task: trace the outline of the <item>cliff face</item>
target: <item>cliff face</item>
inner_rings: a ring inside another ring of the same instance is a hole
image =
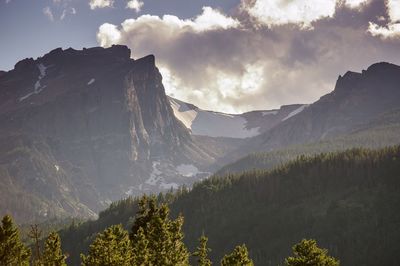
[[[155,65],[154,55],[137,60],[130,59],[130,50],[124,46],[114,46],[110,48],[92,48],[79,51],[71,49],[56,49],[36,60],[26,59],[16,64],[14,69],[0,76],[0,154],[0,177],[4,194],[10,200],[0,205],[1,213],[11,211],[17,215],[17,219],[35,218],[73,214],[87,216],[100,209],[109,201],[118,199],[129,194],[154,191],[193,182],[194,175],[180,176],[176,167],[182,164],[192,165],[193,161],[200,162],[195,168],[214,160],[194,144],[187,130],[174,116],[163,88],[161,75]],[[161,168],[169,170],[171,177],[175,173],[183,180],[171,182],[165,180],[168,176],[161,178]],[[30,209],[25,214],[19,215],[15,210]]]

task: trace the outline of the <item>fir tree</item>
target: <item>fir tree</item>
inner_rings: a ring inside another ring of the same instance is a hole
[[[149,242],[146,238],[143,228],[139,228],[137,233],[136,234],[135,241],[132,245],[132,265],[150,265],[150,258],[151,254],[149,248]]]
[[[20,266],[29,265],[30,255],[30,250],[26,247],[23,244],[20,240],[19,233],[18,229],[15,226],[12,219],[10,215],[5,215],[2,220],[2,224],[0,228],[0,265],[16,265]]]
[[[199,266],[211,266],[212,264],[209,258],[208,257],[208,252],[210,252],[212,250],[207,247],[208,238],[206,236],[202,235],[199,240],[199,245],[196,250],[193,254],[193,256],[197,257],[197,261]]]
[[[127,231],[123,229],[121,225],[113,225],[105,230],[101,233],[99,233],[94,241],[90,246],[88,256],[81,255],[82,261],[82,266],[115,266],[113,265],[126,266],[131,265],[132,257],[132,250],[129,238]]]
[[[305,265],[314,266],[339,266],[339,261],[332,257],[328,256],[328,252],[326,249],[322,249],[318,247],[316,241],[311,239],[309,240],[303,239],[301,242],[293,246],[292,251],[293,249],[294,257],[288,257],[285,261],[286,266],[301,266]]]
[[[66,257],[62,252],[61,245],[61,240],[59,236],[56,232],[51,232],[46,240],[45,245],[45,247],[42,258],[42,265],[45,266],[66,266],[66,265],[65,261]]]
[[[40,240],[42,231],[40,230],[38,225],[36,224],[32,225],[31,224],[31,229],[28,235],[32,240],[34,244],[33,245],[33,249],[34,251],[32,255],[31,256],[32,264],[33,266],[38,265],[40,266],[41,265],[41,261]]]
[[[149,264],[159,266],[171,266],[188,265],[189,261],[189,253],[183,242],[183,232],[182,234],[183,217],[179,217],[173,221],[169,217],[169,208],[164,204],[158,206],[155,197],[150,197],[143,196],[139,203],[139,210],[134,224],[132,228],[131,238],[134,252],[135,251],[134,257],[143,258],[141,259],[148,258]],[[147,245],[147,249],[140,249],[142,245]]]
[[[221,266],[254,266],[253,261],[249,258],[248,251],[245,245],[244,244],[240,246],[237,246],[231,254],[225,255],[221,261]]]

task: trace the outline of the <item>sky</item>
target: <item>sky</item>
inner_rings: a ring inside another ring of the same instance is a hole
[[[297,103],[312,103],[333,89],[338,76],[349,70],[359,72],[374,63],[384,61],[400,65],[400,0],[176,0],[0,0],[0,70],[10,70],[19,60],[29,57],[38,57],[57,47],[79,49],[96,46],[108,47],[114,44],[124,44],[131,48],[133,58],[139,58],[149,54],[155,54],[157,65],[163,76],[163,83],[167,94],[205,109],[231,113],[278,108],[282,105]]]

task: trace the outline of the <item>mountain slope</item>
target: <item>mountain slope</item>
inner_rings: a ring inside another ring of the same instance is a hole
[[[291,252],[290,247],[303,238],[315,238],[321,246],[328,248],[331,254],[339,259],[342,265],[398,265],[400,250],[397,244],[400,239],[399,221],[400,195],[400,180],[398,174],[400,170],[400,146],[378,150],[354,149],[343,152],[322,154],[311,157],[302,156],[284,166],[271,171],[250,171],[241,174],[210,178],[194,186],[192,190],[163,198],[169,200],[174,215],[182,213],[185,218],[185,240],[192,251],[197,246],[197,239],[202,232],[208,236],[213,261],[218,261],[224,253],[230,250],[238,243],[246,243],[256,265],[278,265]],[[64,239],[63,245],[76,261],[82,248],[86,248],[95,233],[112,224],[121,223],[129,228],[136,210],[136,202],[130,198],[115,204],[101,214],[97,221],[89,221],[77,227],[71,227],[61,233]]]
[[[259,152],[248,155],[231,164],[226,165],[216,172],[216,175],[222,175],[230,173],[237,173],[254,169],[270,169],[292,160],[301,155],[309,155],[318,154],[323,152],[342,151],[351,148],[363,147],[370,148],[382,148],[387,146],[400,145],[400,109],[394,109],[394,110],[386,112],[367,122],[358,126],[349,133],[311,143],[288,146],[288,147],[267,152]]]
[[[219,164],[226,164],[231,163],[248,154],[254,152],[263,152],[286,147],[292,145],[296,145],[318,141],[350,133],[359,126],[373,119],[379,115],[398,107],[400,104],[400,66],[388,63],[377,63],[369,67],[361,73],[347,72],[343,77],[339,76],[334,90],[330,93],[323,96],[317,101],[308,106],[304,106],[303,110],[294,116],[288,118],[272,128],[261,134],[250,139],[226,157],[220,160]]]
[[[301,112],[306,106],[298,104],[282,106],[281,108],[276,110],[254,111],[241,114],[229,114],[203,110],[191,104],[169,97],[169,99],[175,115],[190,131],[194,135],[214,137],[241,138],[239,139],[254,137],[274,127],[281,122]]]
[[[214,160],[192,140],[188,131],[174,116],[163,87],[161,75],[155,65],[155,58],[151,56],[136,60],[130,59],[130,50],[124,46],[114,46],[107,49],[102,48],[55,50],[35,60],[27,59],[17,63],[14,69],[0,76],[0,142],[4,144],[0,148],[0,179],[7,196],[7,202],[2,198],[0,213],[11,212],[20,222],[52,216],[75,215],[92,216],[109,202],[130,194],[160,191],[183,184],[190,184],[202,176],[200,168]],[[180,170],[189,168],[189,172]]]

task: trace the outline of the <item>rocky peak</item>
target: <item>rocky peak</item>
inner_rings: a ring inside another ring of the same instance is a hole
[[[336,83],[335,90],[335,91],[342,92],[340,91],[351,89],[355,87],[355,85],[357,85],[362,78],[362,74],[360,73],[349,71],[347,71],[343,76],[339,75],[339,77]]]
[[[381,62],[373,64],[372,65],[368,67],[366,71],[363,71],[363,74],[370,75],[390,75],[394,72],[396,72],[400,71],[400,66],[386,62]]]

